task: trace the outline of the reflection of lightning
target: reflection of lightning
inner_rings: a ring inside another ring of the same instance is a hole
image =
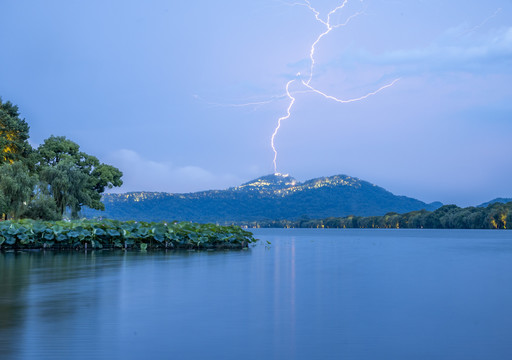
[[[286,87],[286,91],[287,95],[291,100],[289,105],[287,109],[287,115],[284,116],[278,119],[278,124],[273,133],[271,139],[271,146],[274,152],[274,158],[273,162],[274,166],[274,172],[277,172],[277,163],[276,165],[277,157],[277,152],[274,143],[274,139],[281,125],[281,121],[288,119],[291,115],[291,109],[295,101],[295,99],[291,94],[289,90],[289,87],[291,83],[295,81],[296,80],[291,80],[287,83]]]
[[[323,37],[330,33],[333,29],[341,27],[346,25],[355,17],[362,14],[362,12],[357,12],[348,17],[344,23],[335,24],[331,24],[331,18],[337,11],[341,10],[345,7],[349,0],[344,0],[340,5],[336,7],[327,14],[326,20],[322,20],[320,13],[311,5],[310,0],[303,0],[303,3],[294,3],[288,5],[298,5],[307,7],[314,15],[316,20],[324,25],[327,29],[322,33],[321,33],[313,43],[310,50],[310,69],[308,79],[305,81],[301,79],[302,84],[311,91],[319,94],[328,99],[343,103],[347,103],[359,101],[367,98],[378,93],[383,90],[394,85],[399,79],[396,79],[390,83],[381,87],[374,91],[354,99],[343,100],[327,94],[317,89],[310,85],[313,77],[315,64],[315,51],[317,45]],[[274,158],[273,162],[274,168],[274,172],[277,173],[277,153],[274,142],[275,138],[281,125],[281,121],[287,119],[291,116],[291,110],[296,99],[290,94],[289,89],[290,84],[296,80],[290,80],[286,86],[286,92],[291,101],[288,107],[286,115],[278,119],[278,124],[273,133],[271,139],[271,146],[274,152]]]

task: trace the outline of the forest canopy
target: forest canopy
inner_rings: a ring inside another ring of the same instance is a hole
[[[250,227],[287,228],[394,228],[401,228],[458,229],[512,229],[512,202],[504,203],[496,202],[484,207],[473,207],[461,208],[455,205],[445,205],[434,211],[421,210],[400,214],[392,212],[382,216],[373,216],[365,217],[352,215],[345,217],[331,217],[323,219],[312,219],[305,217],[295,220],[265,220],[254,222],[239,222],[239,224]]]
[[[81,152],[79,145],[63,136],[51,136],[35,149],[29,143],[29,125],[20,115],[18,107],[10,102],[3,102],[0,97],[0,213],[4,219],[28,218],[46,220],[59,220],[68,214],[72,218],[78,218],[83,206],[102,211],[105,207],[100,200],[103,192],[108,188],[122,186],[122,172],[113,166],[101,163],[97,157]]]

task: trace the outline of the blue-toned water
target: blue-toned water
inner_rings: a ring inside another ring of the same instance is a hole
[[[254,232],[261,242],[248,251],[212,252],[45,252],[0,253],[0,359],[263,359],[512,359],[512,231],[448,230],[358,230],[260,229]]]

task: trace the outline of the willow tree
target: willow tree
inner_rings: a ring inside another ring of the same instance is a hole
[[[32,149],[28,142],[29,134],[29,127],[26,121],[20,118],[18,107],[10,102],[3,102],[0,97],[0,165],[4,163],[9,163],[11,164],[17,161],[27,159]]]
[[[0,165],[0,213],[6,218],[11,218],[18,219],[25,211],[32,196],[34,187],[38,178],[31,174],[26,166],[20,160],[11,164],[7,163]]]
[[[79,212],[84,205],[93,209],[104,210],[104,205],[101,201],[101,195],[108,188],[122,185],[122,172],[113,166],[101,163],[97,158],[80,151],[79,145],[64,137],[51,136],[36,150],[39,157],[38,166],[40,179],[48,184],[48,188],[56,203],[58,211],[62,214],[69,207],[73,218],[77,218]]]
[[[80,210],[84,206],[99,210],[104,210],[104,206],[101,200],[102,193],[108,188],[122,185],[122,172],[113,166],[101,163],[97,158],[80,151],[79,145],[64,137],[50,136],[35,152],[28,142],[29,134],[29,127],[26,121],[20,118],[18,107],[10,102],[2,102],[0,97],[0,215],[16,218],[22,216],[51,219],[61,217],[67,209],[71,210],[72,217],[77,217]]]

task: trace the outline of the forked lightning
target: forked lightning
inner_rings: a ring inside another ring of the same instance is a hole
[[[275,145],[275,138],[281,126],[282,121],[291,117],[291,111],[296,99],[291,94],[290,90],[290,85],[294,82],[299,79],[302,84],[310,91],[318,94],[328,99],[341,103],[349,103],[363,100],[380,92],[381,91],[394,85],[399,79],[396,79],[374,91],[368,93],[359,97],[350,99],[340,99],[319,90],[312,86],[311,83],[314,74],[315,60],[315,53],[316,47],[320,40],[334,29],[347,25],[353,18],[362,14],[362,11],[357,12],[349,16],[345,22],[333,25],[331,22],[331,17],[337,12],[344,8],[350,0],[345,0],[338,6],[329,12],[325,20],[322,19],[319,12],[312,6],[309,0],[305,0],[301,3],[294,3],[288,5],[298,5],[307,7],[314,15],[316,20],[325,26],[326,30],[318,36],[311,46],[310,53],[310,70],[307,80],[302,79],[301,74],[297,74],[297,78],[287,82],[286,87],[286,94],[290,101],[286,115],[279,118],[278,123],[271,137],[271,146],[274,153],[273,165],[274,167],[274,172],[277,173],[277,151]]]

